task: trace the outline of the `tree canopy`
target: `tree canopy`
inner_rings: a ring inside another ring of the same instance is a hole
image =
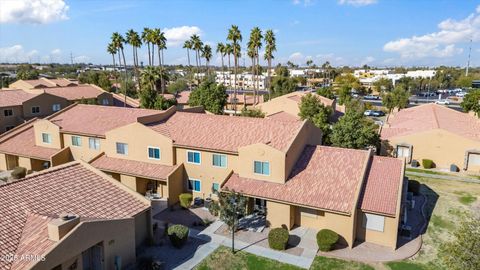
[[[17,70],[17,77],[15,77],[19,80],[27,80],[38,79],[39,74],[37,70],[35,69],[30,65],[20,65],[20,66]]]
[[[387,78],[380,78],[380,79],[374,82],[373,85],[376,91],[380,93],[385,92],[389,92],[394,89],[393,85],[392,80],[391,80]]]
[[[108,91],[112,91],[112,84],[109,78],[109,75],[105,72],[87,71],[82,73],[81,73],[78,78],[80,83],[85,84],[93,84],[98,86],[102,88],[103,90]]]
[[[212,80],[208,79],[203,81],[198,88],[191,92],[189,99],[189,106],[203,106],[205,110],[206,110],[215,114],[223,114],[223,109],[227,103],[228,96],[226,92],[226,87],[222,84],[217,84]]]
[[[178,79],[177,80],[169,84],[167,88],[167,91],[172,94],[175,94],[185,90],[188,89],[188,85],[185,79]]]
[[[332,112],[332,108],[328,106],[325,106],[317,96],[310,93],[301,98],[301,102],[299,106],[299,117],[303,120],[307,119],[313,122],[315,126],[321,129],[323,133],[323,139],[324,143],[328,143],[328,137],[330,133],[330,129],[329,118]]]
[[[345,115],[339,119],[339,120],[333,127],[330,139],[333,146],[357,149],[363,149],[374,146],[378,146],[380,139],[378,132],[378,126],[364,116],[362,110],[354,109],[347,109]]]
[[[244,108],[241,112],[241,116],[257,118],[264,118],[265,116],[265,114],[261,109],[257,108],[248,109]]]
[[[382,102],[385,107],[390,111],[391,111],[395,108],[402,109],[407,107],[409,103],[410,92],[406,90],[404,86],[402,85],[397,85],[393,91],[385,93],[382,97]]]
[[[475,91],[470,91],[463,99],[462,103],[460,105],[464,111],[468,112],[472,111],[473,112],[479,117],[480,117],[480,90],[473,90]]]
[[[151,109],[165,110],[172,106],[177,104],[177,103],[176,99],[166,99],[163,95],[159,95],[158,92],[152,89],[148,88],[141,90],[139,95],[140,97],[140,105],[142,108]]]
[[[245,214],[246,210],[247,198],[241,194],[233,190],[231,191],[226,190],[226,192],[221,192],[219,195],[220,215],[220,219],[227,225],[229,229],[235,231],[238,225],[239,217]]]
[[[270,86],[271,97],[273,98],[293,92],[296,90],[297,84],[296,80],[293,78],[282,76],[278,76],[278,75],[274,77]]]
[[[317,94],[324,97],[331,99],[334,99],[335,97],[335,96],[331,87],[322,87],[317,89]]]

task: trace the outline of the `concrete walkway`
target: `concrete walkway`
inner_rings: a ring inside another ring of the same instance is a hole
[[[414,172],[410,171],[405,171],[406,175],[420,176],[421,177],[432,178],[444,180],[459,181],[464,182],[475,183],[479,183],[480,185],[480,180],[478,180],[474,178],[469,177],[465,177],[450,175],[431,174],[427,173]]]

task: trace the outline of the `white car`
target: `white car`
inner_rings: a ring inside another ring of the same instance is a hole
[[[436,104],[443,105],[448,105],[450,104],[449,100],[445,99],[443,100],[439,100],[435,101]]]
[[[468,93],[462,92],[458,92],[454,95],[457,97],[463,97]]]

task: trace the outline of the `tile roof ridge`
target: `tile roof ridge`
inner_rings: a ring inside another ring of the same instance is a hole
[[[440,128],[440,126],[437,113],[436,111],[437,107],[435,106],[430,107],[432,108],[432,112],[434,117],[435,123],[436,128]]]
[[[46,120],[50,120],[59,115],[75,107],[80,104],[77,102],[74,103],[52,114],[44,118]]]
[[[33,127],[33,123],[37,120],[40,119],[36,117],[27,121],[0,135],[0,143],[4,142],[24,132],[30,128]]]

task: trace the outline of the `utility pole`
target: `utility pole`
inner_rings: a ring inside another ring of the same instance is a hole
[[[73,60],[73,55],[71,51],[70,56],[71,63],[72,67],[74,63]]]
[[[471,52],[472,39],[470,39],[469,49],[468,58],[466,70],[465,76],[468,76],[470,62]]]

